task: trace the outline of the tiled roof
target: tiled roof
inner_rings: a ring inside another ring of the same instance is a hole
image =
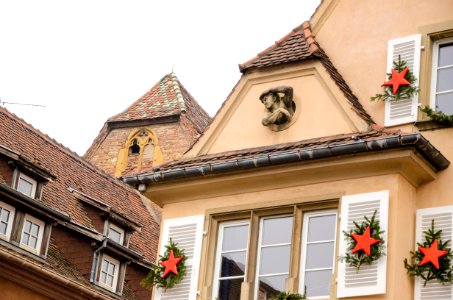
[[[398,132],[390,132],[373,130],[368,132],[360,133],[352,133],[316,138],[289,143],[279,144],[268,146],[258,147],[220,153],[199,156],[192,158],[183,159],[163,165],[158,168],[161,171],[178,168],[183,168],[195,166],[205,163],[212,163],[210,164],[220,163],[234,159],[255,157],[261,155],[272,155],[296,149],[305,149],[327,147],[342,144],[353,143],[359,140],[369,140],[398,134]]]
[[[143,183],[147,184],[207,176],[237,171],[241,171],[284,164],[297,163],[319,159],[338,157],[351,154],[367,153],[394,149],[413,148],[430,163],[435,170],[443,170],[451,163],[419,133],[411,134],[402,134],[398,131],[391,131],[373,126],[375,130],[364,132],[343,134],[282,144],[198,156],[193,158],[187,158],[172,162],[153,169],[153,173],[145,173],[123,178],[128,184],[134,184]]]
[[[273,45],[260,53],[255,57],[239,66],[241,72],[246,73],[251,70],[269,67],[279,65],[315,59],[320,61],[329,73],[331,77],[351,104],[354,111],[369,124],[375,124],[370,115],[365,110],[344,79],[327,55],[316,40],[311,31],[310,22],[304,22],[303,24],[295,28],[288,34]]]
[[[122,112],[108,119],[91,145],[84,156],[89,159],[95,152],[110,132],[110,128],[109,124],[113,124],[144,120],[150,120],[174,116],[183,114],[194,126],[198,133],[202,133],[205,129],[211,119],[207,113],[184,87],[173,72],[164,76],[146,93],[126,109]]]
[[[308,26],[308,22],[306,22],[291,31],[291,32],[278,41],[273,45],[260,53],[255,57],[244,63],[239,65],[240,70],[244,73],[247,70],[253,68],[259,68],[304,60],[314,58],[316,57],[312,54],[317,50],[317,48]]]
[[[107,204],[120,214],[136,222],[144,225],[140,233],[136,232],[132,234],[129,248],[143,254],[146,259],[154,262],[159,236],[159,225],[148,211],[139,193],[101,171],[79,156],[31,126],[8,111],[4,108],[0,108],[0,122],[2,133],[0,137],[0,144],[20,154],[22,158],[42,168],[50,171],[57,179],[48,182],[43,189],[42,201],[50,207],[68,214],[72,221],[88,228],[95,229],[82,204],[68,189],[72,188],[80,191]],[[157,205],[150,203],[155,215],[160,216],[160,210]]]
[[[207,114],[182,86],[178,79],[174,73],[170,73],[161,78],[159,82],[154,85],[149,91],[122,112],[108,119],[108,122],[112,122],[129,121],[158,118],[181,114],[182,112],[186,112],[190,109],[192,113],[200,113],[210,118]]]

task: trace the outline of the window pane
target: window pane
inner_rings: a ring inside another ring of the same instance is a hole
[[[118,243],[120,243],[121,239],[121,233],[112,228],[109,228],[109,230],[108,237],[112,240]]]
[[[2,234],[6,234],[7,224],[8,223],[1,222],[0,225],[0,233]]]
[[[248,234],[248,226],[246,223],[245,225],[231,226],[225,227],[223,231],[223,236],[222,251],[245,249],[247,248]]]
[[[436,92],[439,92],[453,90],[453,67],[449,68],[443,69],[438,70],[437,83],[437,87]]]
[[[440,45],[439,48],[439,61],[438,66],[440,67],[444,66],[453,65],[453,44],[446,44],[444,45]]]
[[[334,248],[334,242],[326,242],[328,243],[312,244],[307,245],[306,269],[319,268],[328,268],[332,267],[333,262]]]
[[[260,275],[267,274],[281,273],[285,273],[289,272],[290,256],[290,244],[285,246],[279,246],[263,248],[261,249],[260,264]]]
[[[103,272],[102,272],[100,277],[100,281],[103,283],[106,283],[106,278],[107,274]]]
[[[276,276],[260,277],[259,282],[259,286],[258,299],[269,299],[270,297],[275,296],[279,293],[284,291],[285,289],[285,282],[288,277],[287,275],[280,275]]]
[[[244,275],[245,267],[246,256],[246,252],[244,251],[240,251],[242,252],[226,253],[222,254],[221,277]]]
[[[243,279],[241,278],[242,279],[221,280],[220,283],[218,297],[219,300],[240,300],[241,286]]]
[[[22,178],[19,178],[18,186],[17,190],[22,193],[28,196],[31,196],[32,191],[33,187],[33,184],[29,182]]]
[[[102,264],[102,265],[101,269],[102,267],[102,272],[103,272],[107,273],[108,263],[105,259]]]
[[[22,237],[22,243],[26,245],[28,245],[29,241],[29,240],[30,235],[29,234],[24,232],[23,236]]]
[[[29,233],[30,233],[31,229],[31,227],[32,223],[30,221],[26,220],[25,223],[24,228],[24,232]]]
[[[446,114],[453,114],[453,92],[450,93],[440,94],[436,96],[436,110],[439,111],[440,111]]]
[[[320,271],[307,271],[305,274],[305,282],[307,295],[308,297],[321,296],[328,296],[330,293],[330,282],[332,274],[332,270],[324,270]],[[304,287],[300,287],[303,294]]]
[[[106,284],[110,286],[113,286],[113,277],[109,275],[107,276],[107,280]]]
[[[36,248],[37,242],[37,238],[32,236],[31,235],[30,239],[29,243],[30,242],[29,246],[33,248]]]
[[[335,240],[335,233],[336,215],[327,215],[325,216],[321,216],[313,217],[309,218],[308,237],[308,242],[328,240]]]
[[[280,218],[264,219],[263,222],[263,229],[262,245],[268,245],[284,243],[291,243],[292,231],[293,217],[284,217]]]
[[[36,237],[37,235],[38,237],[39,230],[39,226],[35,224],[32,224],[31,229],[31,234]]]
[[[10,212],[8,210],[0,208],[1,214],[1,221],[7,223],[9,219]]]

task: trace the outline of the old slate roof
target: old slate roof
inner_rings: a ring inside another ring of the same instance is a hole
[[[129,248],[142,254],[146,260],[154,261],[156,256],[159,237],[159,222],[151,215],[160,217],[160,208],[151,203],[152,215],[150,212],[142,201],[141,195],[135,190],[104,173],[88,162],[5,109],[0,107],[0,123],[2,134],[0,134],[0,144],[20,154],[21,158],[51,172],[56,177],[44,186],[41,201],[53,209],[67,213],[73,222],[93,230],[96,230],[82,204],[69,189],[75,189],[108,205],[117,213],[135,222],[143,225],[141,232],[134,232],[131,237]]]
[[[297,27],[273,45],[260,53],[255,57],[244,63],[239,65],[240,71],[245,74],[250,71],[258,69],[262,69],[274,66],[299,62],[309,60],[319,60],[324,66],[336,84],[340,89],[348,100],[351,105],[353,110],[363,119],[369,124],[376,124],[368,113],[367,113],[342,76],[335,67],[332,62],[316,40],[311,31],[310,23],[307,21]]]
[[[187,158],[166,164],[154,169],[152,173],[146,173],[135,176],[125,177],[124,181],[129,184],[163,182],[181,179],[193,178],[244,170],[283,164],[307,161],[344,155],[411,147],[416,149],[433,165],[436,170],[444,169],[449,165],[449,161],[420,134],[403,134],[398,131],[391,131],[381,128],[366,132],[342,134],[305,140],[289,143],[232,151],[199,156],[192,158]]]
[[[173,116],[178,116],[184,113],[186,118],[193,124],[198,133],[202,133],[212,118],[207,113],[184,87],[173,72],[164,76],[147,92],[122,112],[108,119],[88,150],[84,156],[86,158],[90,158],[109,133],[111,125],[125,124],[136,121],[147,120],[156,120]]]

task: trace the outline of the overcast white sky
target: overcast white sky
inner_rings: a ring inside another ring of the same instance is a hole
[[[311,16],[320,0],[235,0],[221,1],[195,0],[173,1],[63,0],[0,0],[0,101],[42,105],[46,107],[3,104],[2,105],[56,140],[79,154],[83,155],[101,128],[106,119],[122,111],[146,92],[163,76],[173,70],[181,82],[212,117],[240,78],[238,64],[247,61],[282,37]]]

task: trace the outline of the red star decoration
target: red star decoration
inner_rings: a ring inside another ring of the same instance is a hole
[[[356,234],[352,234],[353,239],[357,242],[357,243],[353,250],[352,249],[352,254],[356,253],[358,251],[362,250],[369,256],[371,252],[371,246],[380,242],[382,240],[375,239],[370,237],[370,226],[368,226],[365,231],[362,235]]]
[[[164,273],[163,273],[162,277],[165,278],[168,274],[170,272],[174,273],[176,275],[178,274],[177,265],[182,259],[184,257],[180,257],[176,258],[175,259],[173,250],[170,250],[170,254],[168,259],[165,261],[160,262],[161,265],[165,267]]]
[[[399,73],[394,69],[392,67],[391,73],[392,71],[392,78],[388,81],[383,84],[385,86],[393,86],[393,91],[392,89],[393,94],[396,94],[401,84],[402,85],[410,85],[410,82],[405,79],[405,76],[408,71],[408,68],[406,68],[402,71]]]
[[[433,264],[436,269],[439,269],[439,258],[448,254],[448,251],[442,250],[438,250],[438,241],[434,240],[430,247],[426,248],[418,247],[419,251],[423,253],[425,255],[423,259],[420,263],[419,266],[421,266],[429,262]]]

